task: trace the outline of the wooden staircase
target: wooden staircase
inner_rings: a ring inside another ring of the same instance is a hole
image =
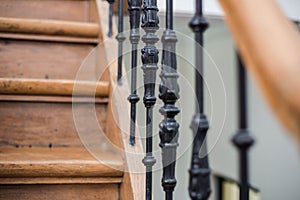
[[[132,157],[130,153],[143,152],[139,141],[135,147],[131,147],[128,143],[128,137],[119,126],[129,123],[127,116],[128,106],[120,104],[114,95],[124,98],[124,103],[128,92],[126,83],[116,90],[116,63],[109,64],[111,56],[117,52],[115,39],[107,39],[107,3],[99,0],[0,0],[0,177],[0,199],[76,199],[80,200],[107,199],[142,199],[144,184],[143,174],[135,174],[127,172],[131,170],[133,165],[138,168],[144,168],[137,163],[141,161],[140,157]],[[98,133],[92,121],[86,120],[80,128],[80,133],[74,119],[74,103],[81,114],[81,119],[88,119],[88,108],[92,103],[95,108],[96,118],[104,134]],[[98,148],[95,156],[82,140],[82,135],[97,135],[98,139],[87,145]],[[112,111],[120,105],[125,113],[120,114]],[[82,66],[89,66],[81,71]]]

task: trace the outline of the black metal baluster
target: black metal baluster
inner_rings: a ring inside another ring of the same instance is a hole
[[[158,55],[159,53],[155,45],[159,40],[158,36],[154,33],[159,29],[159,19],[157,15],[158,10],[157,5],[157,0],[144,0],[143,9],[142,23],[142,27],[145,31],[146,34],[142,37],[142,41],[145,43],[145,47],[142,50],[142,56],[141,56],[143,64],[142,68],[144,72],[144,97],[143,101],[146,108],[146,155],[143,162],[146,167],[146,200],[152,200],[152,167],[156,161],[152,154],[153,140],[153,107],[156,101],[155,92],[156,74],[157,68],[157,64],[159,59]]]
[[[174,30],[173,29],[173,0],[166,0],[166,29],[163,34],[162,39],[163,46],[162,63],[162,70],[160,75],[161,79],[161,83],[159,89],[160,92],[159,97],[164,102],[164,106],[160,108],[160,113],[164,116],[164,120],[160,124],[160,146],[162,149],[162,156],[163,170],[162,185],[165,192],[165,200],[173,200],[173,192],[177,182],[175,176],[176,155],[176,151],[178,144],[178,133],[179,125],[175,119],[175,116],[181,111],[174,105],[179,98],[179,86],[177,82],[178,76],[177,71],[176,50],[176,46],[177,38]]]
[[[112,31],[113,17],[113,3],[116,1],[114,0],[107,0],[107,1],[109,4],[109,26],[108,37],[112,37]]]
[[[191,167],[189,171],[190,175],[189,186],[189,190],[190,198],[194,200],[205,200],[209,197],[211,192],[210,185],[210,172],[207,152],[206,147],[206,138],[207,132],[209,128],[209,123],[204,113],[204,91],[203,70],[204,66],[203,57],[203,47],[204,43],[203,39],[203,35],[205,31],[209,26],[209,24],[203,15],[202,6],[202,0],[196,0],[196,12],[194,16],[189,25],[195,34],[195,38],[196,42],[195,47],[195,63],[196,67],[195,72],[195,89],[197,97],[196,104],[196,114],[195,114],[191,124],[191,128],[193,131],[194,137],[192,154],[191,163]],[[200,154],[200,150],[202,146],[201,156]]]
[[[140,23],[140,17],[142,0],[128,0],[128,8],[130,15],[130,41],[132,46],[131,55],[131,94],[128,98],[128,99],[131,104],[131,112],[130,133],[130,143],[133,147],[135,144],[135,132],[136,112],[136,104],[139,100],[139,98],[136,93],[137,71],[136,72],[137,62],[137,49],[138,43],[140,39],[139,29]]]
[[[248,171],[248,149],[254,144],[254,140],[251,136],[248,131],[247,112],[247,77],[246,73],[241,57],[237,54],[238,68],[238,95],[239,117],[239,129],[235,136],[234,136],[232,140],[235,146],[239,149],[240,167],[240,200],[249,200],[249,194]]]
[[[122,79],[121,81],[122,75],[122,64],[123,54],[122,56],[123,50],[123,42],[124,42],[126,38],[123,32],[123,11],[124,7],[123,4],[123,0],[119,0],[118,21],[118,36],[117,34],[116,38],[118,42],[118,84],[121,85],[122,83]]]

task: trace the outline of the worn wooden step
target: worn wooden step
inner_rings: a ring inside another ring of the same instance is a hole
[[[67,80],[31,79],[2,78],[0,78],[0,94],[10,94],[32,95],[65,96],[88,96],[105,97],[109,97],[109,83],[102,81],[81,81]]]
[[[106,147],[102,151],[97,153],[98,157],[102,160],[96,160],[88,151],[83,148],[0,148],[0,200],[9,199],[11,200],[18,199],[30,200],[50,199],[59,200],[64,199],[85,200],[101,199],[105,200],[108,199],[115,200],[119,199],[119,185],[122,181],[124,165],[121,157],[116,154],[110,149]]]
[[[28,19],[45,19],[60,20],[82,22],[95,22],[92,15],[96,12],[95,0],[34,0],[1,0],[0,7],[0,16],[3,17],[21,18]]]
[[[60,184],[57,185],[0,185],[0,199],[3,200],[21,200],[19,199],[26,200],[59,200],[120,200],[119,193],[119,184]]]
[[[28,148],[0,148],[0,172],[1,176],[0,181],[7,177],[14,178],[55,177],[121,177],[123,173],[123,162],[120,156],[112,152],[108,146],[103,148],[97,152],[97,156],[101,158],[101,160],[96,159],[84,148],[34,148],[36,147]]]
[[[107,114],[107,102],[92,98],[87,98],[76,100],[77,98],[68,97],[68,98],[57,98],[42,97],[45,99],[23,96],[14,97],[14,98],[1,95],[0,98],[0,147],[46,147],[50,146],[55,147],[81,147],[82,143],[78,134],[73,116],[73,110],[75,105],[76,111],[80,113],[80,116],[84,123],[81,127],[82,134],[99,135],[100,140],[105,140],[104,134],[94,127],[95,123],[99,125],[104,133],[106,132]],[[95,121],[87,120],[96,115]],[[99,144],[99,141],[92,141],[95,145]]]
[[[0,60],[0,77],[5,78],[28,78],[51,79],[75,79],[78,71],[87,57],[90,59],[85,62],[89,62],[88,70],[84,70],[88,77],[90,77],[96,74],[96,55],[89,55],[96,46],[92,44],[82,44],[53,42],[33,41],[6,39],[1,38],[0,41],[0,49],[1,53]]]
[[[100,32],[99,27],[97,23],[85,23],[65,21],[53,20],[26,19],[0,17],[0,32],[9,33],[22,33],[39,35],[51,35],[68,36],[79,37],[98,38]]]

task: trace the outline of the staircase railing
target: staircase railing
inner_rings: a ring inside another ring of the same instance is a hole
[[[143,160],[143,163],[146,167],[146,200],[152,200],[152,167],[156,161],[152,154],[153,144],[153,107],[156,102],[155,91],[157,64],[159,59],[158,56],[159,52],[155,46],[155,43],[159,41],[158,36],[154,34],[159,28],[159,20],[157,15],[158,9],[156,0],[145,0],[143,4],[143,9],[142,22],[141,27],[145,30],[145,34],[142,38],[142,40],[145,44],[145,47],[141,51],[142,54],[141,57],[143,65],[142,68],[144,72],[144,95],[143,99],[146,110],[146,154]]]
[[[163,121],[159,124],[160,132],[159,130],[160,141],[161,141],[159,145],[162,149],[162,156],[163,170],[162,185],[165,192],[165,199],[169,200],[173,200],[173,192],[177,182],[175,177],[176,155],[176,151],[178,144],[178,134],[179,124],[174,117],[181,111],[174,105],[179,98],[179,86],[177,82],[178,76],[177,71],[176,50],[176,46],[177,38],[174,30],[173,29],[173,0],[166,0],[166,29],[163,33],[162,40],[163,45],[162,64],[162,68],[160,76],[161,78],[159,98],[164,102],[164,106],[160,108],[160,112],[164,117]]]
[[[146,111],[146,153],[142,162],[146,168],[146,177],[145,200],[152,200],[152,168],[156,161],[152,153],[153,145],[153,108],[156,102],[155,90],[157,65],[159,58],[159,52],[155,45],[160,40],[156,34],[159,27],[159,20],[158,15],[157,0],[128,0],[128,6],[130,25],[130,33],[129,37],[131,45],[131,93],[128,98],[131,104],[130,125],[130,145],[135,146],[136,105],[139,100],[137,93],[137,70],[138,44],[140,39],[140,35],[139,31],[140,27],[144,29],[145,35],[141,38],[145,45],[141,51],[142,69],[144,73],[144,95],[143,100]],[[166,26],[161,39],[163,46],[161,64],[161,71],[160,75],[161,81],[159,88],[159,98],[163,101],[164,105],[159,109],[164,118],[159,125],[160,146],[162,150],[162,159],[163,169],[162,186],[165,193],[165,200],[173,200],[173,192],[177,182],[175,177],[176,163],[176,150],[178,145],[179,133],[179,124],[175,118],[180,111],[176,104],[179,97],[179,91],[176,55],[176,47],[177,39],[175,31],[173,29],[173,0],[166,0]],[[204,55],[203,51],[204,41],[204,33],[209,26],[209,23],[203,15],[203,4],[202,0],[195,0],[196,12],[189,24],[195,35],[195,72],[196,110],[190,127],[191,127],[194,136],[189,180],[189,190],[190,198],[194,200],[206,200],[210,197],[211,189],[211,185],[210,181],[211,171],[209,165],[206,138],[209,127],[209,123],[204,112]],[[247,83],[246,74],[241,57],[237,55],[238,64],[238,87],[239,129],[232,139],[234,145],[239,149],[240,157],[240,200],[249,200],[248,165],[248,149],[253,145],[254,141],[248,132],[247,113]],[[123,13],[124,5],[123,0],[119,0],[119,4],[118,33],[116,38],[118,42],[118,82],[121,86],[123,44],[125,37],[123,30]],[[108,1],[110,4],[110,10],[109,35],[112,35],[112,5],[114,1]]]
[[[204,83],[203,79],[204,75],[204,59],[203,51],[204,39],[203,35],[205,30],[209,27],[208,21],[204,18],[202,8],[202,0],[198,0],[196,3],[196,11],[195,15],[189,24],[190,28],[194,31],[195,35],[195,67],[195,89],[197,98],[196,101],[196,113],[191,124],[191,128],[193,132],[194,137],[190,171],[189,192],[191,199],[196,200],[203,200],[207,199],[210,195],[211,191],[210,186],[210,172],[206,147],[206,135],[209,128],[209,123],[204,113]],[[200,156],[200,150],[202,146],[203,149]]]
[[[235,146],[239,149],[240,159],[240,184],[241,182],[240,189],[240,200],[249,200],[249,195],[248,172],[248,152],[249,148],[254,144],[254,140],[248,132],[247,103],[247,77],[243,62],[241,58],[237,52],[237,61],[238,75],[237,73],[238,81],[238,93],[239,121],[239,129],[237,133],[232,140]]]

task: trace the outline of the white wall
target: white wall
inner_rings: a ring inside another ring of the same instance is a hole
[[[298,0],[277,0],[277,1],[280,5],[280,6],[289,17],[293,19],[297,19],[300,20],[300,1]],[[193,13],[194,11],[194,0],[175,0],[174,3],[174,8],[175,12],[180,13]],[[205,13],[211,15],[224,15],[222,9],[217,0],[204,0]],[[158,3],[160,10],[161,11],[165,11],[165,0],[159,0]]]

